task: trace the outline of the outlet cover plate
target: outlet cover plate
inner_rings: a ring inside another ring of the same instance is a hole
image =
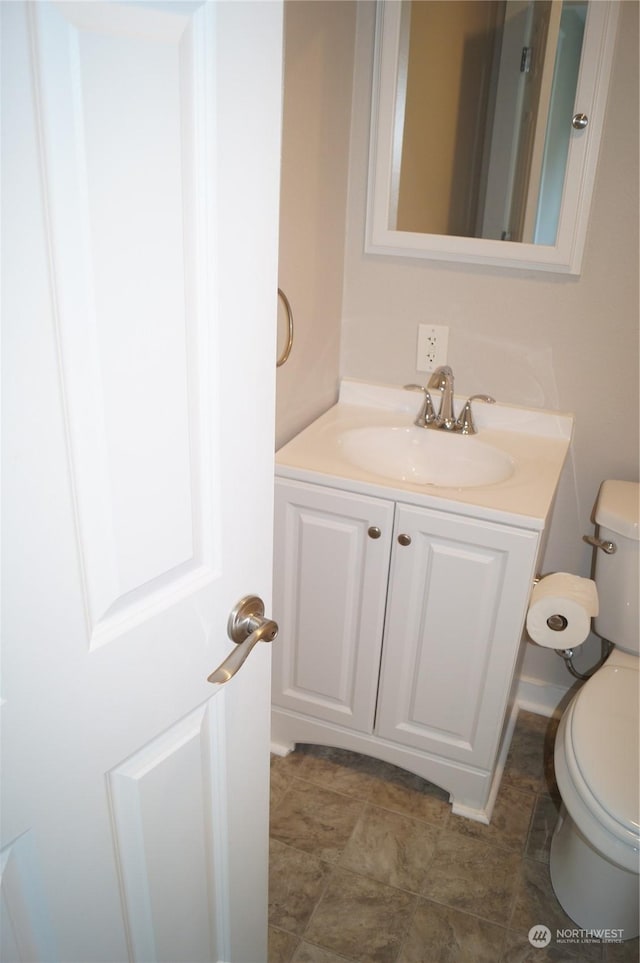
[[[417,361],[416,365],[417,371],[434,372],[438,367],[447,363],[448,336],[449,332],[449,326],[429,324],[419,324],[418,329]]]

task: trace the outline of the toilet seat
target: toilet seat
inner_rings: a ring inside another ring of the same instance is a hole
[[[567,710],[564,731],[565,760],[575,791],[594,819],[621,844],[637,851],[640,844],[640,820],[638,790],[640,779],[638,754],[639,709],[638,702],[638,668],[607,664],[596,673],[580,691]]]

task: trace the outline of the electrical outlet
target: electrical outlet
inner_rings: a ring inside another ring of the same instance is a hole
[[[447,325],[420,324],[418,327],[417,370],[427,372],[433,372],[440,366],[446,364],[447,360],[448,335],[449,329]]]

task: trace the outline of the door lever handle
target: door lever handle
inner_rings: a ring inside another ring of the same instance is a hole
[[[256,644],[261,641],[272,642],[277,636],[278,626],[275,621],[264,618],[264,603],[258,596],[246,596],[237,603],[229,617],[227,627],[228,637],[238,645],[217,668],[208,677],[208,681],[215,684],[222,684],[230,680],[241,667]]]

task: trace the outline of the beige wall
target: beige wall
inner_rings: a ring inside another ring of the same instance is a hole
[[[577,420],[571,457],[562,478],[543,571],[564,570],[589,575],[591,553],[580,537],[591,528],[589,519],[600,481],[605,478],[638,479],[638,4],[632,0],[623,3],[610,99],[582,273],[579,278],[541,273],[466,266],[419,260],[365,255],[363,249],[373,26],[373,4],[360,0],[351,145],[347,248],[345,256],[341,375],[372,381],[399,384],[425,379],[415,368],[417,324],[424,321],[449,325],[449,357],[460,393],[486,392],[505,402],[543,406],[573,412]],[[565,685],[571,680],[556,654],[530,645],[527,651],[524,674]],[[595,640],[585,645],[580,664],[599,654]]]
[[[293,306],[296,339],[289,359],[277,372],[276,448],[282,445],[336,400],[338,384],[350,115],[356,2],[290,0],[285,5],[285,51],[279,283]],[[285,339],[286,319],[280,307],[280,350]]]
[[[592,555],[580,536],[591,529],[589,519],[600,481],[608,477],[638,479],[638,3],[624,1],[607,120],[582,274],[579,278],[363,254],[373,36],[373,4],[367,0],[348,2],[287,2],[280,281],[296,308],[297,339],[289,362],[278,371],[277,441],[280,445],[335,401],[340,363],[342,376],[398,385],[426,377],[415,370],[417,324],[423,320],[450,325],[449,355],[460,393],[488,392],[505,402],[543,406],[575,412],[576,428],[571,456],[562,478],[543,571],[562,570],[588,575]],[[540,680],[565,686],[572,680],[556,654],[529,645],[523,673]],[[350,150],[348,140],[355,6],[358,12]],[[584,646],[577,665],[585,667],[599,654],[595,640]],[[348,202],[344,189],[349,170]]]

